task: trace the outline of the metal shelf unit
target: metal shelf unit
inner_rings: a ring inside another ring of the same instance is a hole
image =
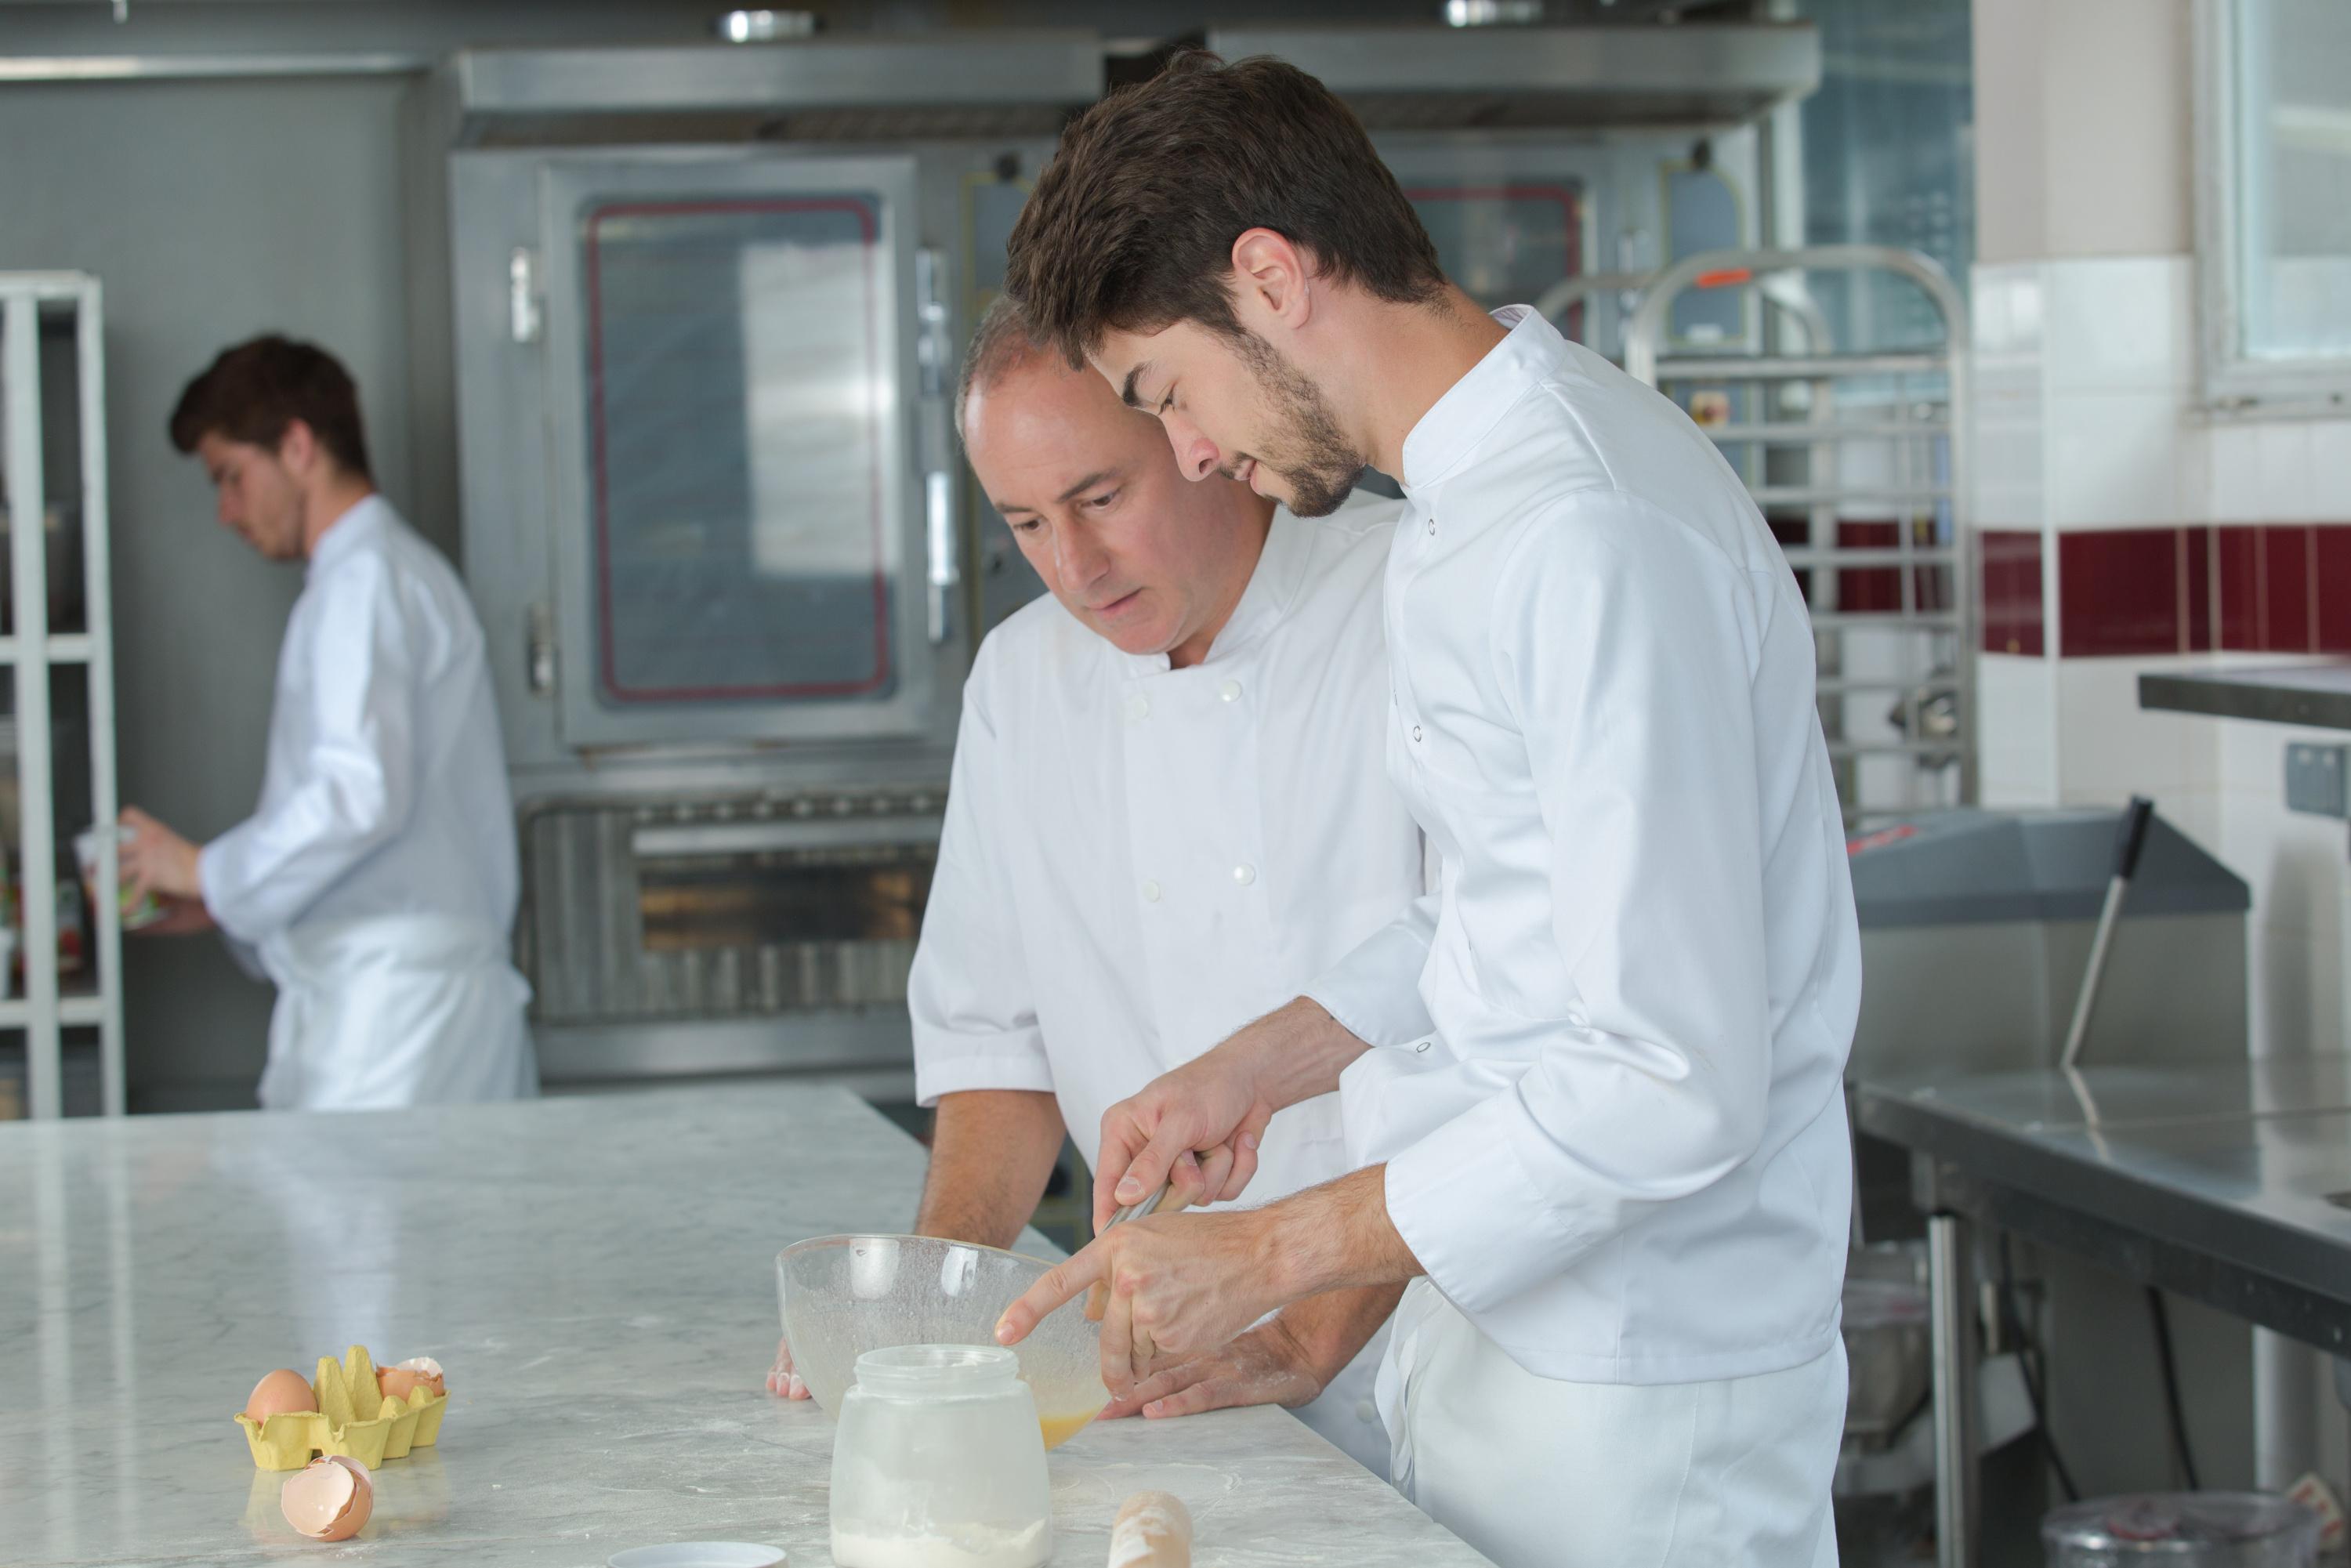
[[[1789,250],[1719,251],[1693,256],[1630,286],[1639,298],[1625,329],[1625,370],[1680,399],[1703,390],[1721,400],[1708,434],[1741,473],[1759,507],[1778,523],[1802,526],[1802,539],[1782,545],[1791,567],[1806,579],[1819,654],[1822,719],[1849,821],[1854,827],[1977,799],[1974,632],[1977,624],[1967,486],[1967,325],[1964,301],[1944,271],[1923,254],[1887,246],[1836,246]],[[1941,324],[1940,341],[1928,350],[1842,352],[1801,282],[1806,270],[1893,273],[1920,289]],[[1687,292],[1751,288],[1801,329],[1802,350],[1784,352],[1767,336],[1759,353],[1674,343],[1672,307]],[[1562,285],[1541,306],[1556,312],[1586,291]],[[1870,590],[1849,602],[1846,587]]]
[[[25,1042],[26,1110],[37,1120],[63,1114],[63,1029],[93,1027],[98,1032],[101,1110],[111,1116],[124,1111],[120,922],[117,901],[100,896],[90,911],[92,989],[68,994],[61,986],[57,918],[57,842],[51,698],[55,673],[79,670],[87,683],[91,819],[103,825],[117,816],[108,510],[103,409],[102,305],[100,283],[84,273],[0,273],[0,476],[5,476],[14,634],[0,638],[0,663],[14,683],[19,831],[12,851],[19,869],[24,990],[0,1001],[0,1031],[20,1033]],[[51,634],[46,514],[51,491],[44,466],[42,340],[45,331],[70,339],[78,439],[78,502],[86,626],[82,631]],[[111,890],[117,880],[116,852],[110,836],[102,835],[96,884]]]

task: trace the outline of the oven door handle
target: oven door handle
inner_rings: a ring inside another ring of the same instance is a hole
[[[631,853],[639,860],[718,858],[820,848],[935,843],[940,836],[942,819],[936,816],[893,815],[742,820],[685,823],[638,825],[631,833]]]
[[[930,643],[936,646],[947,641],[952,595],[961,578],[954,522],[952,476],[943,468],[931,470],[925,476],[925,507],[927,552],[928,612],[927,629]]]

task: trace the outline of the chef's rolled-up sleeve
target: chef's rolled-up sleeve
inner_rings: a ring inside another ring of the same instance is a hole
[[[1766,990],[1758,768],[1750,689],[1761,637],[1740,567],[1654,505],[1614,491],[1578,497],[1529,521],[1497,579],[1490,645],[1495,679],[1523,740],[1549,853],[1550,921],[1564,981],[1556,1017],[1528,1020],[1538,1045],[1516,1083],[1437,1127],[1391,1160],[1384,1177],[1389,1215],[1436,1284],[1473,1314],[1562,1271],[1656,1207],[1712,1186],[1753,1155],[1765,1128],[1772,1024]]]
[[[228,937],[253,946],[291,923],[334,883],[400,831],[416,799],[416,639],[402,612],[398,585],[384,562],[360,558],[342,564],[313,585],[317,601],[288,633],[298,640],[282,657],[300,661],[313,741],[297,787],[204,847],[199,854],[199,882],[204,905]],[[297,695],[280,688],[279,702]]]
[[[939,850],[908,988],[918,1103],[928,1108],[945,1094],[978,1091],[1051,1092],[1054,1086],[1008,878],[994,849],[1020,802],[1007,798],[1002,783],[1004,758],[988,703],[987,651],[985,647],[966,690]]]
[[[1358,1038],[1374,1047],[1399,1047],[1427,1037],[1434,1029],[1419,988],[1431,946],[1437,918],[1437,896],[1427,893],[1411,903],[1309,986],[1304,994]]]

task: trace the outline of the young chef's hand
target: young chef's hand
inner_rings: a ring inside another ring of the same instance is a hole
[[[1117,1208],[1141,1201],[1172,1178],[1178,1195],[1199,1206],[1238,1198],[1256,1172],[1259,1144],[1273,1113],[1312,1096],[1334,1091],[1343,1067],[1369,1047],[1313,1001],[1301,997],[1250,1024],[1203,1056],[1155,1080],[1136,1095],[1112,1107],[1103,1118],[1096,1173],[1094,1228],[1102,1233]]]
[[[1104,1115],[1096,1173],[1093,1228],[1104,1233],[1118,1208],[1142,1201],[1165,1183],[1174,1182],[1174,1190],[1161,1209],[1212,1204],[1238,1197],[1256,1171],[1259,1143],[1276,1108],[1259,1095],[1249,1069],[1245,1031],[1225,1044],[1154,1081],[1137,1094],[1113,1106]]]
[[[118,845],[119,868],[123,883],[140,894],[172,899],[202,901],[198,847],[135,806],[122,811],[119,824],[124,830]]]
[[[770,1393],[788,1399],[803,1400],[810,1398],[811,1395],[805,1382],[795,1371],[787,1339],[779,1339],[775,1364],[768,1375],[767,1385]]]
[[[1131,1399],[1141,1383],[1160,1372],[1223,1346],[1283,1301],[1264,1210],[1138,1218],[1109,1229],[1081,1252],[1053,1269],[1004,1312],[996,1329],[999,1343],[1012,1344],[1026,1337],[1045,1316],[1101,1281],[1109,1287],[1100,1335],[1102,1376],[1114,1399]]]

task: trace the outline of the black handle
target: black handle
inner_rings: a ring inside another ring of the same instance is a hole
[[[2113,875],[2127,880],[2134,876],[2154,812],[2154,801],[2135,795],[2130,800],[2119,821]]]

